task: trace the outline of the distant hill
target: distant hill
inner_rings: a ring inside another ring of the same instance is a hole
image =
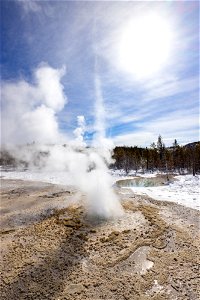
[[[200,145],[200,141],[196,142],[194,142],[183,145],[180,146],[187,149],[189,149],[194,148],[196,145]],[[175,147],[172,146],[168,146],[170,147],[165,147],[170,150],[171,150]]]
[[[200,141],[196,142],[189,143],[183,146],[183,147],[188,148],[192,148],[199,144],[200,144]]]

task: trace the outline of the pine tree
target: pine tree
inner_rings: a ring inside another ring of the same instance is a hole
[[[161,135],[159,135],[158,138],[157,143],[157,147],[159,155],[159,165],[160,169],[164,169],[162,168],[166,167],[165,156],[165,144],[163,143]]]

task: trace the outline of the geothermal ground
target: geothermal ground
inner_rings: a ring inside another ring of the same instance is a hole
[[[150,199],[146,196],[134,195],[132,191],[124,189],[116,188],[126,213],[120,218],[113,220],[104,220],[87,216],[84,207],[85,196],[71,187],[54,185],[46,183],[17,180],[2,180],[1,195],[1,206],[2,210],[1,223],[1,267],[2,271],[1,288],[1,299],[36,299],[40,300],[87,299],[96,300],[100,299],[115,300],[127,299],[140,300],[146,299],[159,300],[163,299],[170,300],[196,300],[200,298],[199,266],[199,221],[200,213],[196,210],[170,202],[163,202]]]

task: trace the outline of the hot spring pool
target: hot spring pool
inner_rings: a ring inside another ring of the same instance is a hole
[[[158,186],[165,185],[169,184],[169,180],[166,179],[168,178],[162,178],[154,177],[150,178],[136,177],[136,178],[120,180],[117,181],[116,184],[119,187],[153,187]]]

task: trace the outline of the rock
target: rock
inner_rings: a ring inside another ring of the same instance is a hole
[[[84,286],[81,284],[71,284],[66,288],[66,292],[70,294],[79,294],[84,290]]]

